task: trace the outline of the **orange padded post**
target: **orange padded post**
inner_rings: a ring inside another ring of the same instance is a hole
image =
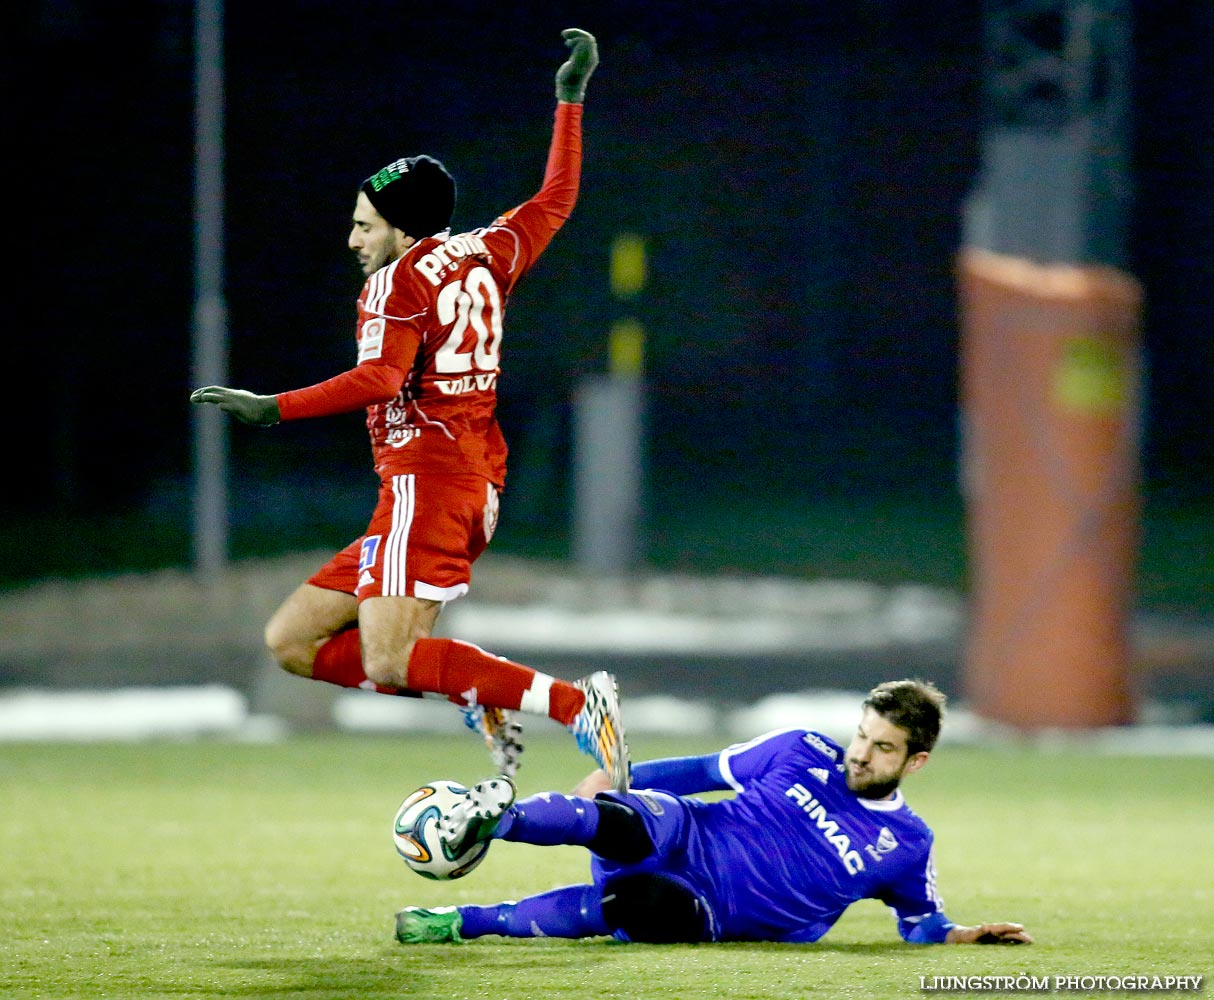
[[[1122,271],[1106,266],[1043,265],[969,248],[960,255],[962,460],[970,570],[970,621],[962,668],[965,695],[978,714],[1019,728],[1092,727],[1132,722],[1130,619],[1140,517],[1140,286]]]

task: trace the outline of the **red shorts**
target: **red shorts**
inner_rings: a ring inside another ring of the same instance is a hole
[[[378,502],[365,535],[348,545],[306,582],[318,587],[351,593],[361,600],[375,596],[406,596],[438,601],[449,601],[469,591],[472,564],[485,549],[496,527],[499,505],[499,491],[489,480],[478,476],[423,475],[407,474],[381,481]]]

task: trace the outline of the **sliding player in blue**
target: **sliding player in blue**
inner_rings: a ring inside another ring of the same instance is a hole
[[[405,907],[396,916],[396,937],[403,943],[458,942],[487,935],[576,938],[611,935],[622,941],[655,943],[717,941],[815,942],[829,930],[853,901],[878,898],[894,909],[901,938],[912,943],[1030,943],[1032,938],[1016,923],[955,924],[945,914],[935,883],[931,830],[907,805],[898,784],[926,764],[940,732],[946,698],[933,684],[904,679],[879,685],[864,698],[859,726],[847,749],[819,733],[801,729],[780,730],[711,755],[650,761],[634,765],[632,792],[611,792],[606,774],[598,771],[576,789],[584,795],[543,793],[515,802],[513,785],[503,776],[478,783],[444,821],[441,834],[457,854],[481,839],[586,846],[592,853],[590,884],[563,887],[515,902],[433,908]],[[713,802],[687,797],[697,793],[732,790],[738,794]]]

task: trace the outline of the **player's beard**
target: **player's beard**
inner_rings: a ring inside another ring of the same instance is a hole
[[[865,772],[867,779],[857,783],[849,766],[845,776],[849,789],[859,797],[871,800],[883,799],[893,793],[899,787],[902,774],[901,772],[879,780],[872,772]]]
[[[900,775],[882,781],[872,782],[859,787],[852,787],[851,781],[848,782],[850,789],[859,797],[872,800],[884,799],[891,794],[900,786]]]
[[[365,261],[360,261],[361,268],[365,276],[368,277],[383,267],[393,259],[384,247],[378,253],[368,256]]]
[[[406,248],[402,246],[402,242],[394,230],[387,237],[376,253],[367,255],[365,261],[360,257],[360,266],[365,276],[369,276],[402,256]]]

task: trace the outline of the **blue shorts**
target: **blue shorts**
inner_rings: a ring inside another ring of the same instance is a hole
[[[620,876],[644,873],[659,874],[678,883],[699,899],[707,916],[710,940],[718,940],[719,928],[711,896],[711,883],[705,865],[698,857],[696,831],[696,811],[705,804],[697,800],[681,798],[661,791],[640,789],[622,793],[611,791],[599,793],[595,798],[604,798],[632,808],[640,815],[654,847],[653,853],[639,862],[623,863],[613,861],[591,853],[591,873],[594,884],[602,889],[608,881]]]

